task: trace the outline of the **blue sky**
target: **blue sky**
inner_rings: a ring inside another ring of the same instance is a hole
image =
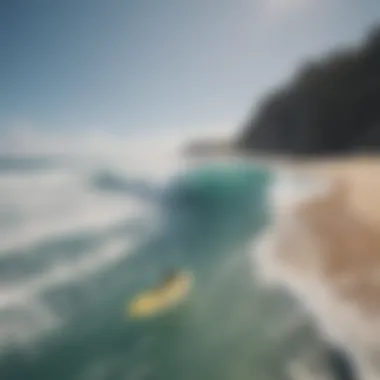
[[[0,73],[0,129],[8,129],[23,126],[34,128],[69,130],[96,128],[130,133],[192,128],[217,128],[228,125],[237,125],[246,117],[249,110],[267,89],[285,80],[304,60],[363,37],[370,26],[380,19],[380,0],[118,0],[2,0],[0,4]]]

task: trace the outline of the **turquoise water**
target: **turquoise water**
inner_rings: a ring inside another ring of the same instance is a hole
[[[0,282],[9,287],[28,279],[34,279],[54,262],[70,263],[104,246],[113,239],[134,238],[134,244],[117,260],[72,281],[61,281],[54,285],[39,288],[38,301],[58,318],[59,322],[39,336],[19,345],[8,345],[0,359],[0,379],[19,380],[94,380],[111,379],[182,380],[289,379],[290,363],[300,362],[315,370],[324,369],[324,345],[292,299],[284,291],[264,289],[255,279],[253,263],[248,253],[251,241],[271,219],[266,197],[271,175],[263,169],[234,168],[213,168],[173,177],[163,190],[140,181],[132,190],[138,193],[143,188],[145,198],[153,197],[159,206],[154,228],[150,229],[151,219],[129,218],[99,231],[76,232],[44,240],[36,244],[12,251],[0,257]],[[124,312],[125,305],[136,293],[156,284],[168,268],[185,268],[192,271],[196,281],[187,299],[178,307],[157,318],[139,321],[127,319]],[[18,321],[18,326],[28,325],[31,320],[23,316],[24,311],[17,305],[0,310],[1,327],[11,334],[17,334],[19,328],[7,327]],[[109,191],[122,192],[131,187],[131,181],[104,177],[102,181],[90,181],[96,192]],[[30,302],[24,295],[20,304]],[[36,319],[44,317],[37,314]]]

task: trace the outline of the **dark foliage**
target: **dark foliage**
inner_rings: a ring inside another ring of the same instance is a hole
[[[374,153],[380,151],[380,26],[371,32],[363,44],[358,48],[336,53],[318,62],[305,65],[295,76],[290,83],[265,99],[258,111],[246,124],[236,143],[240,149],[265,153],[299,155],[334,155],[364,151]]]

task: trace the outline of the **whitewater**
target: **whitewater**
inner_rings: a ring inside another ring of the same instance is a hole
[[[186,186],[170,193],[170,200],[165,198],[172,180],[202,166],[181,159],[181,150],[188,137],[179,136],[160,138],[124,138],[104,134],[48,136],[29,133],[9,137],[1,142],[0,175],[0,378],[10,380],[36,379],[40,380],[165,379],[335,379],[325,361],[330,338],[323,335],[302,300],[318,296],[314,287],[301,278],[305,294],[290,293],[288,289],[298,289],[284,282],[286,287],[274,287],[271,280],[283,276],[268,247],[274,240],[267,228],[257,229],[261,222],[250,207],[263,196],[248,186],[218,196],[202,191],[202,184],[197,184],[200,193],[183,196]],[[168,267],[187,267],[195,273],[198,284],[183,307],[160,319],[140,323],[125,320],[124,305],[136,292],[153,285]],[[308,182],[274,176],[275,191],[270,199],[275,210],[289,209],[293,204],[319,188]],[[228,185],[231,170],[227,168],[222,180]],[[273,215],[278,222],[282,215]]]

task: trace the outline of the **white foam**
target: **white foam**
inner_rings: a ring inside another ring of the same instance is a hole
[[[56,286],[81,280],[95,273],[109,265],[118,261],[124,258],[128,255],[131,242],[122,240],[109,242],[107,246],[99,248],[98,252],[90,252],[83,258],[77,261],[63,262],[56,262],[52,268],[49,268],[47,272],[43,273],[30,280],[25,281],[12,286],[0,286],[0,310],[6,308],[11,305],[19,305],[27,303],[34,297],[38,296],[38,294],[47,289],[51,289]]]
[[[9,175],[0,177],[0,212],[5,211],[15,217],[15,221],[4,226],[0,231],[0,251],[3,251],[26,247],[41,240],[59,235],[104,227],[129,217],[134,217],[148,212],[148,205],[144,204],[133,198],[108,196],[96,192],[87,187],[85,181],[66,172],[26,175],[22,176]]]
[[[9,309],[0,313],[0,352],[5,351],[11,347],[16,346],[28,347],[33,341],[42,335],[57,328],[60,324],[60,319],[56,316],[43,304],[37,301],[32,301],[25,305],[19,305],[11,309]]]
[[[301,172],[294,172],[290,170],[279,170],[276,175],[276,179],[269,191],[269,196],[275,216],[279,217],[284,214],[287,217],[291,216],[293,209],[303,203],[317,197],[323,197],[328,193],[331,188],[331,184],[327,181],[319,180]]]
[[[123,240],[109,241],[105,247],[100,247],[97,252],[90,252],[84,257],[75,261],[65,262],[57,262],[45,272],[41,273],[33,279],[21,282],[13,286],[0,286],[0,350],[16,344],[27,345],[42,335],[60,327],[63,321],[61,317],[50,310],[40,297],[44,291],[70,283],[79,282],[103,270],[108,266],[126,258],[130,253],[130,247],[132,242]]]
[[[189,134],[180,133],[149,138],[143,137],[122,137],[100,132],[75,134],[42,134],[28,130],[11,133],[0,141],[2,153],[20,156],[60,155],[62,159],[60,167],[46,171],[0,175],[0,219],[2,211],[14,216],[14,220],[0,226],[0,251],[22,248],[46,238],[75,231],[101,228],[127,217],[153,211],[149,206],[134,198],[129,198],[125,195],[121,196],[109,195],[91,190],[88,181],[91,175],[104,168],[117,170],[120,174],[135,178],[147,179],[155,184],[160,184],[173,174],[187,168],[188,164],[181,157],[181,150]],[[211,135],[207,127],[202,133]]]

